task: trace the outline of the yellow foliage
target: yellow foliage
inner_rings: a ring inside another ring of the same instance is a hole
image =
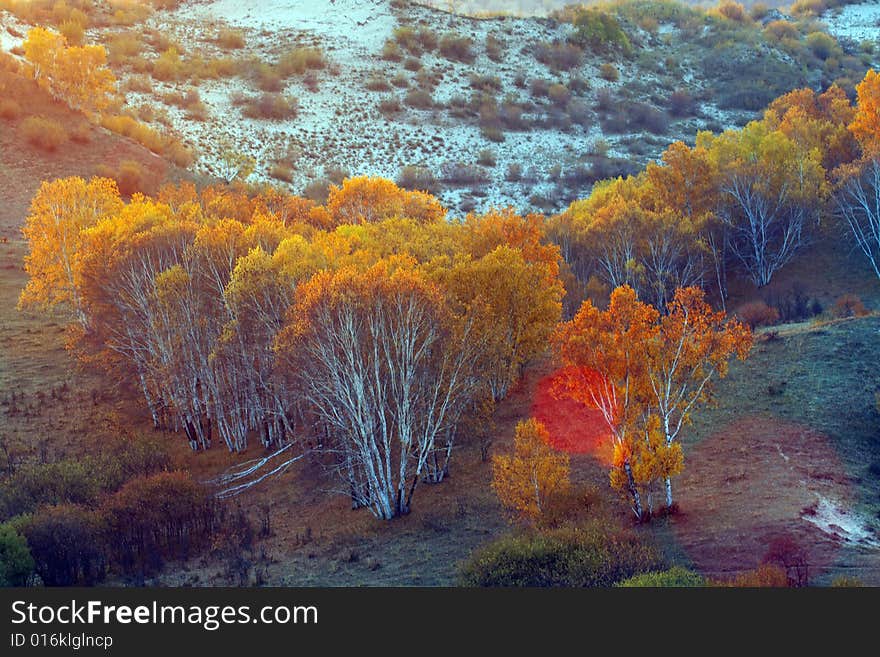
[[[504,506],[523,515],[528,519],[535,520],[548,509],[554,498],[567,492],[570,487],[570,467],[568,455],[555,450],[549,443],[549,433],[542,423],[534,419],[518,422],[514,439],[514,451],[510,454],[496,454],[492,460],[493,475],[492,486]]]

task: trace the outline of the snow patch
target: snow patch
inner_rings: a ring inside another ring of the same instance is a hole
[[[823,18],[828,27],[828,32],[839,39],[848,39],[858,43],[865,41],[877,42],[880,37],[880,3],[874,2],[869,3],[849,5],[828,12]]]
[[[869,547],[880,547],[880,542],[875,531],[858,514],[831,500],[821,495],[817,495],[817,502],[802,513],[802,518],[814,525],[823,532],[839,540],[844,543]]]

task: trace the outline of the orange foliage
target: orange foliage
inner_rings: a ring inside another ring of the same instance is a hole
[[[865,156],[870,157],[880,155],[880,74],[873,70],[867,71],[865,78],[856,88],[858,98],[855,116],[849,128],[860,144]]]

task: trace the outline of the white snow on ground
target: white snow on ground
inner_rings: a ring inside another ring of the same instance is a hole
[[[444,185],[438,195],[455,213],[511,204],[521,210],[533,209],[532,195],[549,196],[559,192],[547,174],[582,164],[599,140],[606,141],[608,155],[641,161],[656,156],[675,138],[689,138],[710,119],[729,126],[731,117],[706,104],[703,117],[678,121],[669,134],[656,138],[639,134],[603,135],[595,110],[597,90],[616,86],[615,93],[635,80],[648,91],[658,78],[631,60],[617,62],[622,79],[614,85],[599,77],[600,57],[590,57],[573,73],[556,73],[534,59],[537,43],[564,40],[570,27],[532,18],[476,20],[414,5],[402,10],[392,9],[390,0],[189,0],[173,11],[160,11],[132,30],[153,29],[181,45],[185,59],[192,56],[251,58],[271,64],[295,46],[320,47],[330,65],[317,73],[318,89],[312,92],[297,75],[286,83],[282,93],[298,98],[300,110],[295,120],[275,121],[246,118],[235,97],[255,98],[261,93],[251,79],[203,80],[196,85],[151,81],[152,93],[127,92],[126,105],[132,111],[143,105],[166,114],[172,128],[200,154],[193,168],[208,175],[220,173],[220,155],[227,145],[255,157],[259,163],[251,181],[285,185],[268,175],[276,161],[292,167],[290,190],[299,193],[333,167],[355,175],[374,175],[396,179],[404,165],[424,166],[440,178],[445,167],[458,163],[474,166],[484,150],[493,153],[496,165],[482,168],[489,181],[457,186]],[[494,94],[498,100],[529,104],[533,101],[526,82],[537,78],[566,84],[576,74],[592,86],[579,100],[587,109],[589,124],[564,131],[543,123],[549,106],[539,101],[528,118],[538,120],[528,131],[506,131],[504,143],[493,143],[482,135],[474,117],[456,118],[448,107],[451,100],[469,102],[474,92],[469,81],[472,75],[497,77],[501,88]],[[406,91],[423,87],[416,74],[381,58],[382,46],[400,24],[429,28],[438,38],[450,33],[471,38],[477,58],[472,64],[450,61],[436,52],[421,55],[421,68],[438,81],[432,95],[438,109],[420,110],[406,107]],[[204,122],[187,118],[186,111],[164,105],[162,94],[197,90],[209,113]],[[243,31],[246,48],[225,53],[214,40],[225,26]],[[365,89],[366,80],[376,76],[390,82],[395,76],[405,76],[407,88],[376,92]],[[490,61],[484,44],[490,32],[504,44],[501,62]],[[404,109],[391,117],[379,112],[380,101],[394,98]],[[519,165],[525,175],[523,182],[507,182],[506,174],[511,164]],[[0,44],[5,51],[17,44],[0,28]],[[567,190],[567,198],[584,197],[589,187]],[[686,67],[683,73],[692,89],[700,86]],[[674,36],[674,28],[664,26],[664,38]],[[90,40],[101,41],[104,35],[89,31]],[[637,156],[631,154],[632,143],[640,144]],[[122,89],[128,75],[122,73]],[[663,46],[654,38],[655,49]]]
[[[844,507],[823,496],[819,495],[815,507],[811,507],[810,512],[801,515],[805,520],[813,524],[825,533],[830,535],[845,543],[870,547],[880,546],[880,541],[875,533],[857,513]]]
[[[15,48],[21,46],[28,30],[28,26],[20,22],[12,15],[7,12],[0,10],[0,51],[10,51]]]
[[[393,29],[395,22],[389,11],[387,0],[202,0],[190,4],[177,15],[198,20],[222,20],[231,25],[260,30],[282,30],[291,28],[299,31],[315,33],[325,39],[344,42],[361,51],[377,52]]]
[[[320,46],[330,63],[329,70],[319,71],[319,91],[309,92],[298,78],[291,80],[284,92],[299,98],[300,112],[296,119],[288,121],[248,120],[232,102],[233,94],[258,95],[250,82],[240,79],[201,82],[197,90],[211,114],[206,122],[186,120],[184,111],[168,108],[173,125],[202,154],[195,167],[210,174],[217,171],[221,144],[227,142],[259,159],[255,180],[269,181],[268,170],[279,154],[293,150],[294,191],[299,191],[330,167],[339,167],[354,175],[378,175],[394,179],[405,165],[425,166],[439,176],[444,164],[455,162],[474,164],[482,150],[493,150],[497,160],[489,184],[443,190],[440,196],[449,206],[457,207],[463,196],[472,194],[479,208],[512,204],[525,208],[532,193],[550,191],[550,183],[514,184],[503,181],[509,164],[518,163],[544,181],[551,166],[575,161],[603,136],[598,126],[564,133],[554,129],[534,129],[528,132],[507,132],[504,144],[487,142],[473,120],[453,119],[446,110],[413,110],[403,103],[406,90],[372,93],[363,86],[371,74],[389,78],[402,72],[410,79],[410,88],[415,88],[414,74],[381,59],[381,48],[398,24],[387,0],[333,0],[293,1],[199,0],[185,4],[177,11],[156,13],[147,23],[180,42],[184,48],[209,55],[215,46],[205,41],[225,24],[243,30],[248,45],[243,53],[272,61],[284,50],[296,45]],[[539,75],[532,52],[520,50],[528,42],[551,39],[556,30],[536,21],[508,19],[504,24],[509,56],[500,67],[481,54],[473,65],[450,62],[436,53],[422,55],[422,67],[442,77],[433,94],[436,103],[446,103],[455,96],[470,97],[469,75],[487,73],[500,77],[505,91],[526,101],[529,91],[515,88],[515,77]],[[476,52],[482,52],[488,30],[496,30],[499,24],[431,13],[438,34],[463,31],[473,38]],[[378,110],[379,99],[397,97],[405,109],[401,114],[386,119]],[[153,95],[129,93],[129,106],[157,102]],[[588,67],[587,74],[597,87],[605,84]],[[155,83],[157,94],[174,89],[173,85]],[[416,18],[423,17],[427,10],[415,8]]]
[[[875,42],[875,47],[880,46],[880,19],[880,2],[874,0],[859,4],[847,5],[841,8],[829,11],[822,19],[827,24],[829,33],[840,39],[849,39],[858,43],[865,41]]]

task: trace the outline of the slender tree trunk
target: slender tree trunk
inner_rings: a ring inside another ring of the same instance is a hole
[[[666,503],[667,509],[671,509],[673,505],[673,498],[671,481],[671,477],[666,476],[665,480],[666,496]]]
[[[624,462],[624,469],[627,477],[629,489],[633,502],[633,510],[638,520],[641,521],[644,515],[640,494],[634,480],[631,465],[628,460]]]

